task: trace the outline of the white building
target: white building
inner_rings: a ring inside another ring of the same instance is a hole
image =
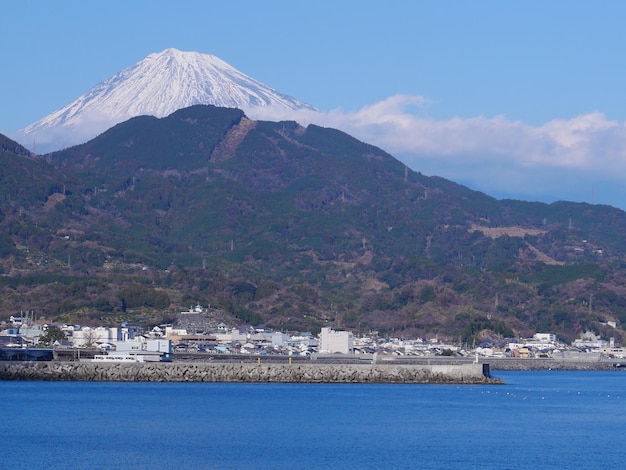
[[[581,349],[592,349],[605,348],[608,344],[607,340],[602,340],[601,337],[588,330],[580,335],[580,338],[575,339],[571,345],[575,347]]]
[[[122,341],[115,343],[116,351],[109,352],[109,356],[130,357],[135,357],[142,362],[170,362],[172,359],[172,354],[173,350],[171,341],[164,339],[155,339],[144,341]]]
[[[537,333],[533,335],[533,340],[540,343],[545,344],[552,343],[556,343],[556,335],[548,333]]]
[[[350,354],[353,352],[353,336],[352,332],[344,331],[336,331],[329,328],[322,328],[320,333],[319,352],[321,354],[331,354],[335,353]]]
[[[271,334],[271,342],[272,346],[283,346],[283,345],[288,343],[289,337],[285,334],[281,332],[275,332]]]
[[[66,327],[62,328],[67,334],[70,341],[74,347],[91,347],[100,344],[112,344],[119,341],[128,341],[133,340],[136,336],[134,329],[127,327],[115,327],[111,328],[103,327],[83,327],[79,329],[72,327]]]

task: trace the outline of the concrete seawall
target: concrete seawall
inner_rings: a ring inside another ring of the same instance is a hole
[[[106,364],[86,362],[71,363],[55,362],[0,362],[0,380],[76,381],[161,382],[264,382],[287,383],[422,383],[445,384],[495,384],[502,383],[497,379],[485,377],[482,364],[444,365],[386,365],[364,364],[274,364],[226,363],[112,363]]]
[[[595,360],[571,360],[544,358],[531,358],[525,359],[503,358],[488,358],[491,370],[512,371],[560,370],[581,371],[604,370],[613,370],[626,368],[626,360],[607,360],[603,361]]]

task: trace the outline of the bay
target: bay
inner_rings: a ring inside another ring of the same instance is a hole
[[[626,461],[626,448],[622,438],[626,425],[626,374],[621,371],[587,372],[535,371],[531,372],[494,372],[507,383],[501,386],[487,385],[283,384],[30,382],[0,382],[0,397],[4,411],[0,426],[5,451],[1,468],[90,468],[295,469],[392,469],[577,468],[623,468]]]

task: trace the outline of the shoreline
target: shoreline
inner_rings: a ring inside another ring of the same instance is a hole
[[[417,384],[502,384],[501,379],[491,378],[482,364],[439,364],[433,365],[363,364],[322,364],[300,363],[290,364],[214,362],[175,362],[131,363],[55,362],[5,362],[0,364],[0,380],[43,381],[89,381],[134,382],[233,382],[256,383],[372,383]]]
[[[626,370],[626,360],[585,361],[544,358],[533,359],[503,358],[483,358],[477,362],[467,359],[435,357],[429,358],[386,358],[375,363],[328,358],[324,360],[290,361],[282,357],[264,358],[264,363],[247,356],[247,360],[239,360],[235,358],[215,360],[188,360],[169,362],[109,363],[85,361],[0,361],[0,381],[54,381],[187,382],[308,383],[396,383],[429,384],[502,384],[501,379],[492,376],[492,372],[505,371],[614,371]]]
[[[590,361],[570,360],[543,358],[528,358],[526,359],[489,359],[489,363],[492,371],[541,371],[558,370],[581,371],[593,371],[626,370],[626,359],[608,361]]]

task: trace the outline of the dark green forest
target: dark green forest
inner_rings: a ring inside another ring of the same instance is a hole
[[[172,321],[177,311],[198,303],[223,310],[237,323],[264,324],[275,329],[317,332],[324,325],[365,333],[376,329],[380,334],[410,337],[438,335],[466,342],[550,332],[570,341],[587,329],[621,340],[626,319],[626,213],[613,207],[566,202],[550,204],[496,199],[444,179],[415,172],[383,151],[336,130],[290,122],[251,121],[239,110],[194,105],[162,119],[142,116],[120,124],[87,143],[43,156],[34,155],[4,136],[0,136],[0,282],[2,311],[6,317],[21,310],[33,310],[50,322],[114,325],[127,320],[148,326]]]

